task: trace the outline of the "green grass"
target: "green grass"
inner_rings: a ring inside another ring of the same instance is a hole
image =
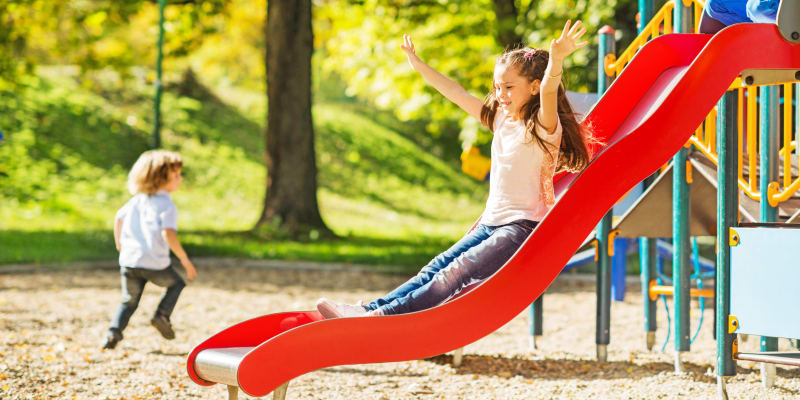
[[[319,200],[322,216],[339,239],[293,241],[260,239],[249,232],[261,211],[265,182],[263,125],[265,108],[263,94],[229,89],[217,93],[201,88],[185,95],[175,86],[164,95],[162,140],[165,148],[181,152],[185,160],[185,182],[173,197],[179,209],[180,238],[191,255],[347,262],[363,264],[418,267],[458,238],[481,212],[487,188],[460,173],[454,160],[441,160],[416,143],[409,124],[402,133],[403,123],[349,104],[319,103],[313,108],[319,170]],[[129,197],[124,187],[127,170],[147,145],[151,129],[152,88],[139,81],[121,82],[104,76],[82,79],[54,67],[29,80],[16,90],[0,92],[0,128],[7,137],[0,149],[0,264],[25,263],[56,263],[117,258],[110,229],[114,213]]]

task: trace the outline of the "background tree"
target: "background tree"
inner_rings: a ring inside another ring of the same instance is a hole
[[[522,37],[516,32],[518,24],[518,20],[519,14],[514,0],[493,0],[496,19],[497,31],[497,42],[504,48],[508,48],[522,44]],[[533,0],[531,4],[535,3]]]
[[[267,2],[266,47],[266,60],[268,111],[266,133],[266,163],[268,171],[264,207],[256,228],[266,225],[279,225],[287,229],[292,236],[309,231],[328,235],[332,233],[325,225],[319,212],[317,197],[317,172],[311,109],[311,58],[313,47],[311,0],[271,0]]]
[[[326,0],[315,3],[313,17],[307,0],[299,4],[262,0],[169,0],[166,10],[165,81],[178,81],[188,67],[194,70],[198,81],[225,98],[249,91],[267,92],[270,97],[266,133],[267,149],[261,143],[247,147],[254,154],[267,151],[267,189],[257,227],[270,223],[284,224],[294,230],[311,229],[327,233],[316,203],[316,164],[309,92],[322,101],[348,102],[378,118],[384,109],[406,122],[399,131],[453,166],[457,165],[462,141],[486,145],[491,137],[481,125],[441,97],[408,67],[397,43],[403,32],[412,34],[423,59],[467,88],[473,94],[482,98],[489,90],[494,60],[504,47],[519,43],[545,48],[567,18],[581,18],[591,34],[604,24],[612,24],[622,36],[621,47],[634,35],[636,2],[629,0],[481,0],[465,2],[445,2],[437,0]],[[76,65],[87,74],[76,77],[86,89],[93,87],[93,73],[116,72],[119,89],[132,81],[144,88],[154,77],[157,8],[155,0],[71,2],[40,0],[0,0],[0,84],[33,72],[35,65]],[[567,60],[568,89],[594,92],[597,56],[594,49],[588,47]],[[259,122],[267,109],[263,96],[256,95],[243,102],[248,117]],[[111,102],[133,94],[110,90],[106,84],[103,95]],[[148,131],[149,115],[138,117],[138,128]],[[265,26],[266,12],[273,9],[287,10],[283,16],[273,14]],[[265,55],[263,50],[282,46],[286,49]],[[298,34],[296,47],[285,32]],[[289,54],[289,61],[280,59],[280,54]],[[278,74],[265,78],[265,70]]]

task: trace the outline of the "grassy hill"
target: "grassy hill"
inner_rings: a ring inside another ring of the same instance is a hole
[[[297,259],[416,266],[425,262],[459,237],[481,212],[487,188],[460,173],[453,162],[437,159],[395,127],[404,126],[402,121],[386,121],[386,115],[348,104],[318,102],[313,109],[320,183],[319,199],[322,216],[341,239],[292,242],[283,239],[279,230],[258,237],[248,232],[261,212],[265,182],[263,125],[265,109],[264,94],[232,89],[213,91],[186,80],[169,88],[164,96],[162,142],[165,148],[181,152],[185,160],[184,185],[173,197],[179,208],[180,236],[191,256],[214,255],[261,258]],[[7,138],[0,151],[0,264],[27,262],[45,263],[116,258],[110,228],[114,212],[130,197],[124,187],[127,171],[141,152],[147,149],[152,124],[152,88],[136,78],[124,80],[109,74],[81,80],[66,68],[47,68],[14,90],[0,92],[0,128]]]

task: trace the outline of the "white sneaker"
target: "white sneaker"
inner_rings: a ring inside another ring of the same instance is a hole
[[[356,304],[337,303],[322,297],[316,304],[317,309],[325,319],[348,317],[359,317],[368,315],[368,311],[360,303]]]

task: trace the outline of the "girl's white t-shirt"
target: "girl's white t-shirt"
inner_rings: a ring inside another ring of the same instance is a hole
[[[481,218],[481,223],[490,226],[499,226],[521,219],[540,221],[554,204],[553,180],[562,134],[562,127],[559,120],[553,134],[548,134],[544,128],[537,124],[536,128],[538,135],[553,146],[548,146],[549,156],[532,135],[527,133],[522,120],[512,121],[506,113],[499,111],[494,122],[494,133],[491,150],[490,189],[485,210]]]

